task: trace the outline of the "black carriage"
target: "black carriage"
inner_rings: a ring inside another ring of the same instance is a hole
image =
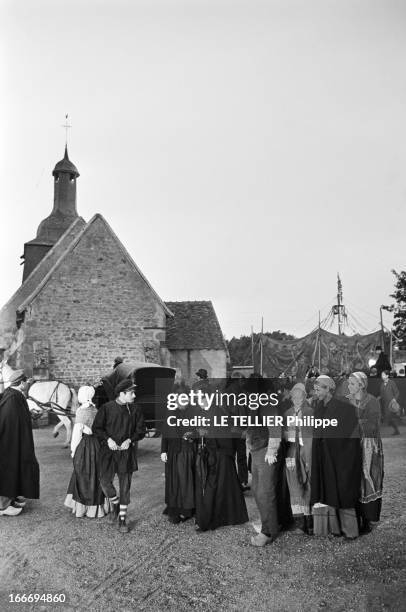
[[[132,380],[136,385],[136,404],[141,407],[144,417],[147,429],[158,431],[160,430],[160,423],[164,418],[166,411],[167,395],[172,392],[175,375],[175,369],[157,364],[145,362],[137,362],[135,363],[122,363],[115,367],[112,372],[101,379],[101,384],[96,387],[95,402],[97,408],[108,401],[115,399],[114,389],[119,382],[128,379]]]

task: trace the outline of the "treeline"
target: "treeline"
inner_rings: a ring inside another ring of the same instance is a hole
[[[231,340],[227,341],[227,344],[230,356],[231,366],[252,365],[252,341],[251,336],[242,336],[239,338],[233,337]],[[290,340],[294,340],[295,336],[286,333],[279,330],[275,331],[269,332],[264,332],[263,336],[279,341]],[[260,342],[261,333],[253,333],[253,341],[255,349],[255,353],[257,353]]]

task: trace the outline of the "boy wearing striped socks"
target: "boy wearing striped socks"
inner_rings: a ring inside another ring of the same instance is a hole
[[[116,399],[107,403],[100,407],[94,421],[93,432],[100,441],[101,446],[100,455],[100,479],[102,488],[110,503],[111,513],[110,520],[114,523],[118,520],[118,528],[121,533],[128,533],[129,529],[126,521],[127,509],[130,499],[130,492],[132,473],[138,469],[137,458],[137,442],[145,437],[145,427],[142,413],[140,408],[134,404],[136,385],[128,379],[119,383],[115,388]],[[114,486],[113,481],[117,473],[119,484],[119,494]]]

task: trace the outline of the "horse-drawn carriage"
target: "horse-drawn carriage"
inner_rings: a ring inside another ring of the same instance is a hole
[[[122,363],[115,367],[112,372],[102,378],[100,384],[95,385],[96,392],[94,399],[97,408],[108,401],[115,399],[114,389],[118,383],[126,379],[130,379],[137,385],[135,402],[141,407],[148,431],[159,430],[159,423],[163,418],[166,408],[166,397],[172,390],[175,374],[175,369],[144,361],[135,363]],[[66,436],[65,447],[69,444],[71,436],[71,421],[74,416],[77,405],[77,398],[76,391],[66,384],[55,380],[48,381],[33,381],[29,388],[27,400],[33,420],[39,417],[46,412],[56,414],[60,421],[53,429],[54,436],[58,435],[59,428],[64,425],[66,429]],[[9,384],[8,380],[14,371],[7,363],[2,362],[0,370],[6,388]]]

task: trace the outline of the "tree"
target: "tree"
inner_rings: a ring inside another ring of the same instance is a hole
[[[392,307],[394,314],[394,332],[396,336],[400,341],[402,349],[406,348],[406,271],[397,272],[396,270],[391,270],[396,279],[394,292],[390,297],[394,298],[396,303]]]
[[[231,363],[232,366],[241,365],[252,365],[252,340],[250,336],[242,336],[238,338],[233,337],[230,341],[227,342]],[[294,336],[278,330],[271,332],[264,332],[264,336],[280,341],[287,340],[292,340],[296,338]],[[258,349],[260,337],[260,333],[255,333],[253,339],[255,349],[255,353],[258,353]]]

